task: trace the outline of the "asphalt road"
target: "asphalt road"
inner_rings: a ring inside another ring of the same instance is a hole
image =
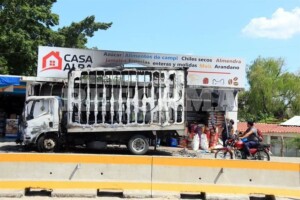
[[[209,153],[202,151],[197,151],[189,150],[178,147],[168,147],[162,146],[155,150],[154,151],[154,147],[150,147],[150,149],[146,155],[153,156],[153,155],[162,156],[190,157],[193,158],[211,159],[215,159],[214,157],[214,153]],[[109,155],[113,154],[118,155],[132,155],[127,149],[125,145],[109,145],[108,148],[101,150],[94,150],[83,148],[77,147],[79,148],[71,148],[59,153],[68,153],[72,154],[76,153],[81,154],[98,154]],[[24,147],[15,143],[14,139],[0,138],[0,152],[5,153],[38,153],[33,149],[24,149]],[[278,162],[283,162],[300,163],[300,157],[279,157],[271,155],[271,161]]]

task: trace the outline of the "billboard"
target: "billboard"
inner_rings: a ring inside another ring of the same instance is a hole
[[[93,50],[53,47],[40,46],[38,54],[38,66],[37,77],[58,78],[67,78],[69,70],[74,69],[76,70],[100,67],[111,67],[122,66],[126,64],[138,64],[146,67],[161,68],[169,68],[188,67],[188,85],[203,86],[228,87],[235,88],[243,88],[245,85],[245,64],[244,59],[234,58],[211,57],[188,55],[164,54],[156,53],[134,52],[119,51],[99,50]]]

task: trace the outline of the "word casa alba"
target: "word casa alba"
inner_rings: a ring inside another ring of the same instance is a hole
[[[92,66],[93,60],[92,62],[92,57],[88,55],[79,55],[73,54],[75,55],[69,54],[65,54],[63,58],[64,58],[64,64],[63,71],[70,70],[78,69],[91,68]]]

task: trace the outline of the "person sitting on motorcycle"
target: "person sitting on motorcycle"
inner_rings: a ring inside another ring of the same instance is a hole
[[[257,137],[257,130],[254,126],[254,123],[252,121],[248,121],[247,124],[248,129],[239,137],[244,143],[244,149],[243,149],[246,156],[248,157],[250,156],[250,152],[249,150],[250,148],[254,148],[258,146],[259,142],[258,138]]]

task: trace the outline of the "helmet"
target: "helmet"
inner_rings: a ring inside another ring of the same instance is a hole
[[[237,149],[242,149],[244,144],[243,143],[241,140],[237,140],[239,141],[236,141],[235,145]]]

